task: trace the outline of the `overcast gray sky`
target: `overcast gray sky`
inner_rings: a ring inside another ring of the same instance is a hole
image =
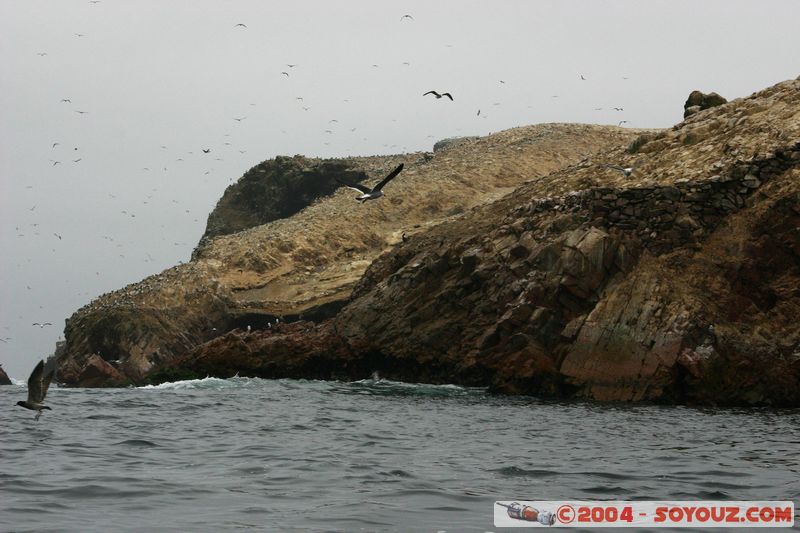
[[[683,102],[691,90],[716,91],[731,100],[800,74],[800,1],[567,1],[296,1],[292,2],[120,0],[0,0],[0,340],[0,361],[12,377],[25,379],[36,360],[51,353],[68,316],[94,297],[186,260],[203,231],[207,215],[226,187],[256,163],[279,154],[332,157],[430,150],[434,141],[449,136],[480,135],[520,125],[547,122],[617,123],[625,119],[631,127],[667,127],[681,120]],[[455,102],[421,96],[430,89],[452,92]],[[41,329],[33,322],[53,322]]]

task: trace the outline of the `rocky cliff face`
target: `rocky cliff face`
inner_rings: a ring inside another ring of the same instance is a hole
[[[505,195],[523,183],[580,160],[599,150],[627,144],[642,132],[609,127],[554,124],[519,128],[452,146],[438,153],[321,161],[302,158],[281,158],[258,165],[228,190],[209,219],[207,232],[190,262],[101,297],[76,312],[68,321],[58,377],[66,384],[98,386],[140,381],[203,344],[237,329],[263,330],[278,320],[324,319],[337,314],[373,260],[405,239],[413,239],[433,227]],[[405,171],[387,187],[385,199],[361,205],[353,200],[355,192],[340,187],[331,194],[336,178],[374,183],[400,163],[405,163]]]
[[[417,234],[373,261],[354,289],[349,303],[333,318],[317,324],[302,322],[253,333],[231,333],[193,350],[177,364],[182,370],[226,376],[235,370],[266,377],[361,378],[375,370],[396,379],[489,385],[498,391],[615,400],[638,400],[736,405],[800,405],[800,187],[800,81],[788,81],[743,99],[697,113],[669,131],[643,135],[625,148],[607,150],[577,164],[526,183],[512,193]],[[636,166],[631,177],[607,168],[606,163]]]
[[[289,218],[208,240],[192,262],[98,300],[69,319],[63,379],[70,383],[107,384],[123,379],[240,374],[267,377],[362,378],[375,371],[394,379],[486,385],[498,391],[614,400],[743,405],[800,405],[800,133],[800,81],[793,80],[720,106],[698,111],[670,130],[632,133],[614,128],[548,125],[520,129],[452,145],[434,155],[423,154],[393,183],[395,194],[365,206],[353,205],[351,194],[338,191]],[[631,175],[607,167],[608,163],[635,169]],[[397,161],[389,160],[370,180],[389,170]]]

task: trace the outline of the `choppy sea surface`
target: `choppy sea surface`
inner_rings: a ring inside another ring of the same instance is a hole
[[[800,410],[736,410],[545,401],[534,398],[493,396],[480,389],[367,380],[352,383],[312,381],[209,378],[150,387],[121,389],[51,389],[46,400],[53,407],[36,423],[32,413],[14,405],[27,394],[23,385],[0,387],[0,530],[17,532],[200,531],[499,531],[493,524],[494,500],[695,500],[797,500],[800,495]]]

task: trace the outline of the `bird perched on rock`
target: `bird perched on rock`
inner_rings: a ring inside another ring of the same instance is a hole
[[[448,92],[443,93],[439,94],[438,92],[432,90],[423,94],[423,96],[430,94],[432,94],[437,98],[435,99],[440,99],[444,96],[448,97],[452,102],[454,100],[453,99],[452,95]]]
[[[396,168],[380,182],[371,189],[369,187],[359,184],[351,185],[336,179],[341,183],[349,188],[359,191],[362,194],[354,198],[363,204],[366,201],[379,198],[383,196],[382,187],[399,174],[403,170],[404,164],[401,164]]]
[[[23,407],[27,409],[38,411],[35,420],[38,420],[42,413],[42,410],[51,410],[50,407],[43,405],[44,399],[55,371],[55,368],[51,369],[46,375],[44,369],[44,361],[41,359],[32,372],[28,380],[28,396],[26,401],[19,401],[16,405]]]
[[[623,173],[625,177],[629,177],[634,171],[635,167],[631,166],[632,167],[623,167],[616,165],[612,165],[608,164],[604,167],[613,169],[619,171]]]

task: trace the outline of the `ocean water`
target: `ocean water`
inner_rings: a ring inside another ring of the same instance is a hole
[[[13,405],[26,394],[24,385],[0,387],[0,530],[17,532],[270,531],[493,531],[494,500],[620,499],[624,500],[675,499],[797,500],[800,493],[800,410],[738,410],[545,401],[534,398],[493,396],[480,389],[367,380],[354,383],[236,378],[225,380],[210,378],[151,387],[120,389],[51,389],[47,402],[54,408],[35,423],[33,413]]]

